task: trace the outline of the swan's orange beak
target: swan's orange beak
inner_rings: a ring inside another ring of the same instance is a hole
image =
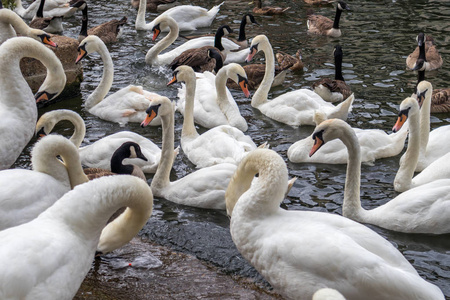
[[[245,62],[250,62],[256,54],[258,52],[257,45],[255,45],[250,48],[250,52],[245,60]]]
[[[46,136],[46,134],[43,127],[38,131],[35,133],[37,134],[35,134],[38,139],[42,138]]]
[[[158,28],[154,28],[153,30],[153,34],[152,41],[154,42],[157,38],[161,32],[162,31]]]
[[[394,133],[399,131],[402,127],[406,121],[408,116],[401,112],[399,115],[399,116],[396,123],[395,124],[392,130]]]
[[[312,146],[311,150],[309,154],[309,158],[310,157],[316,152],[317,152],[324,143],[322,139],[318,136],[315,136],[314,140],[315,140],[313,147]]]
[[[53,42],[50,38],[51,37],[47,35],[43,35],[42,38],[42,42],[47,45],[57,48],[57,44]]]
[[[77,64],[77,63],[87,55],[87,53],[83,48],[79,48],[78,51],[79,52],[75,63]]]
[[[245,78],[239,76],[240,78],[239,82],[239,86],[240,86],[246,98],[247,96],[247,99],[250,95],[250,93],[248,89],[248,80]]]
[[[175,74],[172,79],[167,83],[167,87],[168,86],[172,84],[177,82],[177,79]]]
[[[40,92],[35,95],[35,97],[36,103],[40,103],[40,102],[44,103],[50,100],[49,94],[47,92],[43,91],[44,92]]]
[[[146,126],[156,117],[158,113],[157,114],[160,105],[151,105],[146,111],[147,115],[145,119],[142,121],[141,126],[142,128]]]

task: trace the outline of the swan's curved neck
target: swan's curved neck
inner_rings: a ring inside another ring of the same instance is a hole
[[[162,39],[152,47],[149,49],[145,57],[145,60],[147,64],[154,64],[158,56],[161,52],[172,44],[177,38],[179,33],[179,29],[177,23],[171,19],[167,19],[166,21],[168,26],[169,26],[169,33]]]
[[[104,65],[103,68],[103,72],[101,80],[97,87],[87,99],[85,103],[86,108],[89,110],[103,100],[109,91],[111,87],[113,82],[114,72],[114,68],[112,59],[106,46],[102,43],[98,45],[98,49],[97,51],[100,55]]]
[[[196,84],[196,80],[195,76],[187,76],[185,82],[186,88],[185,109],[182,130],[182,134],[181,132],[182,137],[191,136],[198,136],[198,133],[195,127],[194,120],[194,103]]]
[[[29,28],[27,24],[15,13],[8,9],[0,9],[0,28],[2,32],[0,32],[1,39],[0,40],[0,44],[12,37],[14,37],[18,34],[22,35],[26,35]]]
[[[72,123],[74,127],[74,131],[71,137],[70,136],[70,140],[78,149],[81,145],[86,133],[86,127],[83,119],[76,113],[72,111],[70,111],[63,114],[55,114],[55,124],[59,122],[64,120],[68,121]]]
[[[339,29],[339,23],[342,11],[338,8],[336,10],[335,18],[333,24],[333,28],[335,29]]]
[[[147,2],[146,0],[140,0],[139,3],[138,13],[137,14],[135,23],[136,29],[144,29],[146,24],[145,18]]]
[[[231,103],[229,102],[227,94],[227,90],[226,85],[228,77],[227,72],[220,72],[216,75],[215,82],[217,96],[216,101],[219,107],[229,121],[230,121],[231,117],[233,117],[229,115],[233,112]]]
[[[159,190],[166,187],[170,184],[170,172],[173,164],[174,156],[174,112],[168,115],[164,115],[160,116],[162,125],[162,137],[161,158],[156,172],[151,183],[152,190],[153,189]]]
[[[262,81],[260,85],[253,95],[251,102],[252,107],[257,107],[262,104],[268,101],[268,94],[270,90],[272,83],[274,79],[275,71],[275,60],[272,47],[271,47],[270,43],[260,43],[259,46],[265,55],[265,73]]]
[[[420,109],[420,149],[421,155],[426,155],[426,149],[428,144],[430,131],[430,122],[431,104],[432,100],[431,98],[432,94],[432,90],[430,90],[425,94],[425,98],[424,100],[421,108]]]

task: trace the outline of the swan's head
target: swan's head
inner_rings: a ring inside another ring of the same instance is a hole
[[[195,78],[195,73],[191,66],[183,65],[178,67],[174,70],[172,79],[167,83],[167,85],[171,85],[178,82],[185,82],[189,80],[191,78]]]
[[[106,47],[104,43],[98,36],[94,35],[89,35],[89,36],[82,40],[79,45],[77,49],[78,53],[78,55],[75,63],[78,63],[80,61],[89,54],[94,52],[99,51],[100,47],[104,47],[106,50]]]
[[[350,7],[343,1],[338,1],[337,8],[342,11],[343,10],[350,10]]]
[[[227,77],[230,78],[240,86],[244,94],[247,98],[251,95],[248,89],[248,82],[247,75],[243,67],[240,65],[236,63],[230,63],[224,68],[223,68],[221,72],[226,72]]]
[[[156,18],[153,22],[155,24],[152,29],[153,34],[152,41],[156,40],[160,33],[168,27],[170,32],[179,32],[179,28],[177,22],[171,17],[167,15],[160,15],[160,16]]]
[[[397,122],[395,124],[393,128],[393,132],[398,132],[405,123],[409,117],[419,112],[419,105],[417,100],[411,97],[408,97],[401,102],[400,106],[400,110],[398,116]]]
[[[147,115],[141,124],[141,128],[146,126],[155,118],[159,115],[162,117],[171,114],[173,114],[173,105],[169,98],[162,96],[156,96],[151,98],[151,105],[147,108],[146,113]]]
[[[250,46],[250,52],[247,57],[245,61],[248,62],[250,62],[257,53],[262,50],[263,47],[267,46],[267,45],[271,47],[271,46],[268,39],[265,35],[259,35],[254,38],[253,39]]]
[[[54,115],[56,110],[52,111],[50,111],[46,113],[41,116],[36,124],[35,131],[35,135],[37,138],[41,138],[49,134],[53,129],[57,122],[57,120],[52,116]]]
[[[312,135],[312,139],[314,140],[314,144],[309,154],[310,157],[320,149],[325,143],[338,138],[343,138],[342,132],[350,132],[350,134],[354,134],[354,132],[348,124],[344,121],[340,119],[330,119],[322,122],[316,127]]]
[[[57,44],[52,41],[50,35],[45,32],[45,31],[37,29],[30,29],[28,34],[26,35],[46,45],[48,45],[57,48]]]
[[[422,106],[426,98],[429,99],[431,99],[433,88],[432,89],[432,84],[428,81],[421,81],[417,86],[417,92],[416,90],[417,100],[421,109],[422,107]]]

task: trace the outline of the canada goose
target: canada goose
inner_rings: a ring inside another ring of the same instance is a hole
[[[215,36],[214,43],[214,47],[208,46],[204,46],[199,48],[195,48],[186,50],[176,57],[168,66],[174,71],[178,66],[185,65],[191,66],[195,72],[213,71],[214,70],[217,72],[220,68],[216,68],[216,61],[218,60],[212,58],[219,53],[221,57],[222,65],[226,58],[224,53],[221,52],[225,50],[221,42],[223,36],[232,33],[232,29],[227,25],[223,25],[217,29]],[[214,52],[210,52],[210,49],[214,49]],[[218,67],[220,66],[220,59],[219,63]]]
[[[324,16],[320,15],[310,14],[307,21],[308,32],[313,34],[326,35],[333,37],[337,37],[341,36],[341,31],[339,27],[339,23],[342,11],[345,10],[349,10],[348,6],[344,1],[339,1],[336,8],[336,12],[334,21]]]
[[[254,0],[250,3],[254,3],[256,5],[255,6],[252,11],[256,14],[271,15],[275,15],[282,14],[289,9],[290,9],[290,7],[284,8],[279,7],[267,6],[262,7],[262,0]]]
[[[346,84],[342,74],[342,62],[343,54],[341,45],[335,45],[333,53],[334,53],[335,69],[335,76],[334,80],[327,78],[323,78],[313,83],[312,87],[316,93],[322,97],[325,101],[332,102],[342,101],[343,99],[347,99],[352,93],[350,86]]]
[[[45,0],[41,0],[39,7],[36,13],[36,15],[29,24],[30,28],[40,29],[45,31],[49,33],[60,33],[63,31],[63,27],[62,22],[63,16],[58,16],[46,17],[44,18],[43,14],[43,10],[45,2]]]
[[[424,33],[419,33],[416,39],[418,44],[415,50],[408,56],[406,60],[406,64],[409,69],[418,69],[416,65],[417,60],[420,58],[425,61],[424,66],[425,70],[429,71],[437,69],[441,67],[443,63],[443,60],[436,47],[434,43],[434,39],[429,35],[427,35],[426,38]]]
[[[336,1],[334,0],[303,0],[306,4],[313,5],[322,5],[331,4]]]
[[[147,0],[146,3],[146,9],[153,12],[162,11],[166,10],[177,5],[176,0]],[[140,4],[140,0],[131,0],[131,6],[135,8],[139,8]]]
[[[123,30],[123,26],[127,21],[127,17],[124,16],[123,18],[119,20],[115,19],[101,24],[87,30],[88,18],[88,6],[86,5],[82,11],[83,15],[82,20],[82,26],[78,37],[78,41],[80,42],[89,35],[95,35],[99,37],[106,44],[112,43],[116,42],[121,35]]]

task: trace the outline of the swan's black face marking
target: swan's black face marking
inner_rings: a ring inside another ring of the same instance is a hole
[[[399,131],[402,127],[406,121],[408,117],[409,112],[411,108],[412,107],[409,107],[399,112],[397,121],[394,126],[392,130],[394,133]]]
[[[45,91],[42,91],[37,93],[36,92],[35,97],[36,103],[41,103],[43,104],[54,98],[57,94],[58,93],[49,93]]]
[[[419,104],[420,109],[421,108],[423,104],[425,97],[425,95],[428,90],[427,88],[426,90],[420,93],[421,92],[417,92],[417,100]]]
[[[238,79],[238,83],[242,90],[244,94],[247,98],[250,96],[250,93],[248,89],[248,82],[247,78],[244,77],[238,74],[237,73]]]
[[[310,157],[322,147],[325,143],[323,139],[323,134],[324,130],[320,130],[320,131],[314,133],[312,137],[313,140],[315,141],[313,146],[310,151],[309,156]]]
[[[43,137],[47,135],[45,132],[44,127],[42,127],[36,132],[36,136],[38,139]]]
[[[86,44],[88,43],[85,43],[81,45],[77,48],[78,54],[77,58],[75,64],[76,62],[76,64],[88,54],[86,50]]]
[[[161,105],[162,104],[158,104],[156,105],[151,105],[146,111],[147,115],[146,117],[141,124],[141,127],[145,127],[146,126],[158,115],[158,111]]]
[[[53,47],[57,48],[57,44],[52,41],[50,35],[46,34],[42,34],[37,36],[41,39],[42,43]]]
[[[257,53],[258,51],[258,45],[260,44],[255,44],[250,47],[250,52],[247,57],[245,61],[248,62],[250,62]]]
[[[152,30],[153,34],[152,41],[155,41],[161,32],[160,25],[160,23],[159,23],[153,27]]]
[[[179,72],[180,71],[175,71],[173,72],[173,76],[172,80],[170,80],[167,84],[168,87],[170,85],[178,82],[177,77],[177,76]]]

